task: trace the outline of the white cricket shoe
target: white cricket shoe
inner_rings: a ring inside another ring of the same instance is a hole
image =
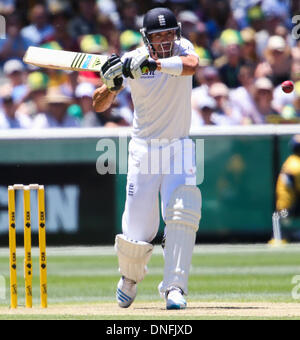
[[[128,308],[133,302],[136,296],[137,292],[137,285],[135,282],[124,277],[122,277],[119,282],[117,286],[116,297],[119,307],[124,308]]]
[[[170,287],[166,293],[165,297],[166,299],[166,309],[168,310],[172,310],[177,309],[175,310],[181,309],[185,309],[187,305],[186,301],[183,295],[183,291],[180,288],[176,287]]]

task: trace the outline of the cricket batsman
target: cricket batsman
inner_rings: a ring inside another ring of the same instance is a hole
[[[165,231],[164,257],[165,263],[163,280],[159,286],[159,292],[166,301],[166,309],[186,309],[185,296],[188,292],[188,279],[193,250],[201,216],[201,194],[196,185],[195,144],[188,138],[191,121],[191,103],[192,77],[198,65],[198,57],[189,41],[181,37],[181,27],[172,11],[166,8],[154,8],[145,15],[142,31],[144,46],[124,54],[121,59],[116,55],[112,55],[100,71],[103,85],[94,92],[94,107],[97,112],[103,112],[111,106],[116,96],[122,89],[124,77],[129,82],[134,108],[134,116],[132,136],[129,146],[129,153],[126,202],[122,222],[122,233],[116,236],[115,248],[117,253],[121,278],[117,286],[116,298],[120,307],[126,308],[131,305],[137,295],[137,284],[144,279],[153,248],[152,242],[158,231],[160,219],[159,200],[160,194],[162,214],[166,226]],[[153,162],[153,155],[158,155],[159,162]]]

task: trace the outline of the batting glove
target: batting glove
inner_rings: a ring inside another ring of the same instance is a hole
[[[125,59],[124,63],[123,64],[123,74],[126,78],[129,77],[132,79],[138,79],[145,73],[156,70],[157,66],[156,62],[155,61],[151,59],[149,61],[149,55],[141,52],[140,52],[135,55],[135,56]]]
[[[120,58],[116,54],[112,54],[111,56],[102,67],[100,71],[100,73],[101,79],[106,86],[107,86],[110,91],[117,91],[121,89],[123,83],[122,70],[122,63]]]

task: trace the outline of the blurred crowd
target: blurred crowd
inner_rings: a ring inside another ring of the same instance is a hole
[[[22,61],[26,49],[31,45],[54,49],[106,54],[116,53],[120,55],[141,45],[142,39],[139,30],[142,26],[143,16],[147,10],[157,6],[166,6],[173,10],[182,26],[182,34],[192,42],[199,57],[199,66],[193,80],[192,107],[192,126],[215,125],[238,125],[275,123],[300,123],[300,25],[300,17],[295,17],[300,11],[300,0],[294,0],[92,0],[47,0],[43,1],[27,0],[0,0],[0,14],[6,18],[6,39],[0,39],[0,129],[16,128],[91,127],[103,126],[108,127],[131,126],[133,117],[133,108],[129,88],[121,92],[110,109],[100,114],[93,111],[92,98],[95,88],[102,84],[99,74],[91,72],[75,72],[40,69],[25,65]],[[289,94],[283,93],[280,84],[289,79],[295,83],[295,90]]]

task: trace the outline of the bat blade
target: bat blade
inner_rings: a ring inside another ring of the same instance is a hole
[[[90,54],[86,53],[74,52],[59,50],[55,50],[44,48],[30,46],[27,50],[23,59],[24,62],[28,64],[43,68],[47,68],[67,70],[76,71],[90,71],[99,72],[103,64],[107,61],[108,57],[103,55]]]

